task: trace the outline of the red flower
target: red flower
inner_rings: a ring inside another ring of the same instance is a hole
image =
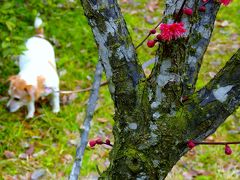
[[[189,140],[187,143],[187,146],[191,149],[195,147],[196,145],[193,140]]]
[[[176,39],[182,36],[183,36],[183,35],[186,31],[185,27],[184,29],[184,25],[181,21],[180,23],[166,24],[161,24],[160,27],[161,32],[161,36],[163,40],[169,41],[173,39]]]
[[[92,148],[96,145],[96,141],[94,140],[90,140],[89,143],[90,147]]]
[[[233,0],[220,0],[220,3],[224,5],[225,6],[229,5],[232,1]]]
[[[109,139],[106,139],[105,143],[108,145],[110,145],[111,144]]]
[[[103,144],[103,142],[101,138],[99,138],[96,140],[96,144]]]
[[[192,9],[190,8],[184,8],[183,11],[184,14],[191,16],[193,13]]]
[[[150,34],[155,34],[156,33],[156,29],[152,29],[151,31],[150,29]]]
[[[229,145],[227,143],[225,146],[225,154],[227,155],[231,155],[232,153],[232,151]]]
[[[205,12],[206,11],[206,7],[204,6],[200,6],[198,10],[201,12]]]
[[[162,39],[161,34],[159,34],[156,36],[157,40],[161,41]]]
[[[147,46],[151,48],[154,47],[154,46],[156,42],[157,41],[151,40],[150,39],[147,43]]]

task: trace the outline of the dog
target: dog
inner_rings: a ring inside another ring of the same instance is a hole
[[[14,112],[23,106],[27,106],[28,112],[26,118],[33,118],[35,110],[35,102],[41,97],[52,95],[51,100],[52,110],[55,114],[60,111],[59,85],[59,79],[56,67],[54,49],[53,47],[44,37],[43,23],[40,17],[37,16],[35,19],[34,26],[36,31],[36,35],[28,39],[25,44],[26,49],[19,57],[19,66],[20,72],[16,75],[14,75],[9,78],[10,82],[10,86],[8,92],[10,99],[7,104],[7,108],[9,112]]]

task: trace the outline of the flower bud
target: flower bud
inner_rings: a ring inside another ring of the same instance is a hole
[[[156,33],[156,29],[152,29],[151,31],[150,29],[150,34],[155,34]]]
[[[108,140],[107,138],[105,143],[108,145],[110,145],[111,144],[109,138]]]
[[[204,6],[200,6],[198,10],[201,12],[205,12],[206,11],[206,7]]]
[[[156,42],[154,40],[150,40],[147,42],[147,46],[150,48],[154,47],[154,46]]]
[[[190,8],[184,8],[183,11],[184,14],[191,16],[193,13],[192,9]]]
[[[103,142],[101,138],[99,138],[96,140],[96,144],[103,144]]]
[[[225,154],[227,155],[231,155],[232,153],[232,151],[229,145],[227,143],[225,146]]]
[[[92,148],[96,145],[96,141],[94,140],[90,140],[89,142],[89,146]]]
[[[189,140],[187,143],[187,146],[191,149],[195,147],[196,145],[193,140]]]

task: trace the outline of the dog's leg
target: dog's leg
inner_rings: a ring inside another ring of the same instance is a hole
[[[54,113],[58,113],[60,110],[60,100],[59,95],[60,97],[59,89],[55,89],[57,90],[54,90],[51,101],[52,109],[52,110]]]
[[[28,111],[28,113],[26,117],[27,119],[32,118],[33,118],[35,110],[35,106],[34,101],[32,101],[27,105]]]

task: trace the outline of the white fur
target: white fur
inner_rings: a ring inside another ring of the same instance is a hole
[[[19,59],[19,65],[20,71],[18,75],[28,84],[26,85],[31,85],[37,88],[37,77],[42,76],[45,80],[44,85],[47,89],[51,89],[51,92],[47,91],[40,95],[43,96],[47,95],[50,93],[52,94],[52,98],[51,103],[53,107],[53,112],[57,113],[60,109],[59,100],[59,80],[56,69],[54,50],[51,44],[46,40],[42,38],[38,37],[32,37],[26,41],[26,46],[27,50],[23,52]],[[33,118],[35,110],[34,103],[35,102],[34,98],[26,104],[22,103],[28,107],[28,113],[27,118]],[[10,106],[10,111],[13,112],[22,106],[16,108],[16,103],[11,102],[12,97],[7,105],[12,104],[12,110]]]
[[[41,27],[43,23],[42,19],[38,16],[35,18],[34,25],[34,26],[36,29]]]

